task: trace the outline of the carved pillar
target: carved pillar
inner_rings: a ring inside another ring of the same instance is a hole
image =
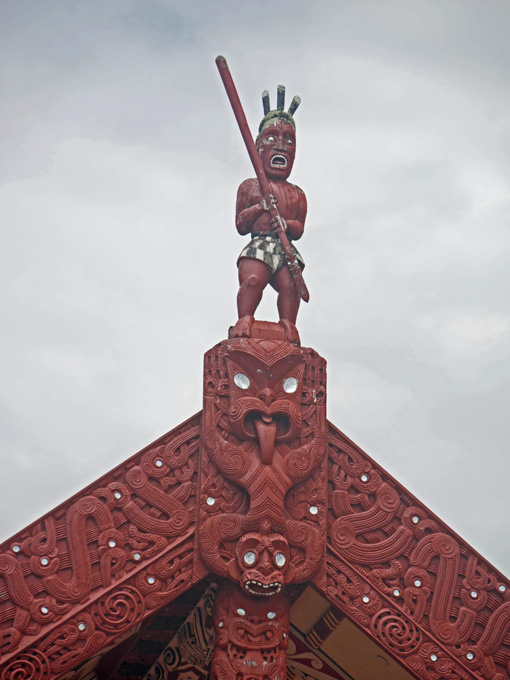
[[[289,601],[286,593],[281,593],[268,597],[253,597],[237,585],[232,583],[225,583],[216,596],[214,612],[215,646],[210,673],[210,680],[235,680],[240,677],[246,680],[284,680],[286,676],[286,653],[289,631]]]
[[[204,563],[202,568],[234,583],[221,589],[216,607],[215,622],[217,636],[212,677],[263,678],[274,680],[285,673],[285,651],[288,633],[289,603],[285,586],[310,581],[322,584],[326,542],[326,416],[325,361],[312,350],[301,348],[284,340],[281,326],[258,321],[254,326],[254,337],[225,340],[205,355],[199,522],[196,561]]]

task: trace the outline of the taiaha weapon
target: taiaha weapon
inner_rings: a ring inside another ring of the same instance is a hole
[[[234,83],[225,58],[220,55],[215,61],[241,133],[262,191],[264,197],[271,195],[271,190],[252,136]],[[283,220],[276,205],[271,201],[266,201],[272,221],[276,226],[275,232],[278,236],[284,252],[285,260],[300,296],[305,302],[309,302],[309,293],[303,278],[301,268],[297,259],[293,252],[286,234]]]

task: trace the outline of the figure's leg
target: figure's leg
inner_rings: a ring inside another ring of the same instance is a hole
[[[238,316],[238,320],[232,332],[232,337],[249,337],[251,333],[251,329],[254,319],[254,314],[261,300],[263,291],[269,281],[270,273],[264,262],[256,259],[243,257],[239,261],[239,278],[240,286],[237,298]]]
[[[278,293],[277,303],[280,319],[280,323],[285,329],[286,338],[289,342],[300,343],[299,335],[295,325],[300,303],[300,297],[298,291],[288,267],[284,266],[272,277],[271,284]]]

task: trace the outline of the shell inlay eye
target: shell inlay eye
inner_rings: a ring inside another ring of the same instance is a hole
[[[256,554],[252,551],[247,551],[244,556],[244,560],[246,564],[250,566],[254,564],[256,560]]]
[[[235,385],[241,389],[245,390],[249,388],[250,384],[250,379],[245,374],[241,373],[236,373],[234,376],[234,381]]]
[[[289,377],[284,380],[283,384],[283,388],[286,393],[295,393],[298,387],[298,380],[294,377]]]
[[[284,554],[278,551],[275,555],[275,562],[278,567],[282,567],[284,566],[286,562],[286,558]]]

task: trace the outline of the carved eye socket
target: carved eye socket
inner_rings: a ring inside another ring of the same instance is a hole
[[[296,392],[298,385],[298,380],[294,377],[290,377],[286,379],[285,379],[283,383],[283,388],[286,393],[292,393]]]
[[[271,135],[267,137],[267,140],[270,142],[272,142],[276,141],[276,137],[272,135]]]
[[[291,138],[287,138],[286,141],[287,144],[291,146],[295,143],[294,142]]]
[[[245,563],[250,566],[254,564],[256,560],[256,554],[252,551],[247,551],[244,556],[244,559],[243,557]]]
[[[236,373],[234,376],[234,381],[235,385],[241,389],[245,390],[249,388],[250,384],[250,379],[245,374],[241,373]]]
[[[278,551],[275,555],[275,562],[278,567],[283,567],[286,563],[286,558],[284,554]]]

